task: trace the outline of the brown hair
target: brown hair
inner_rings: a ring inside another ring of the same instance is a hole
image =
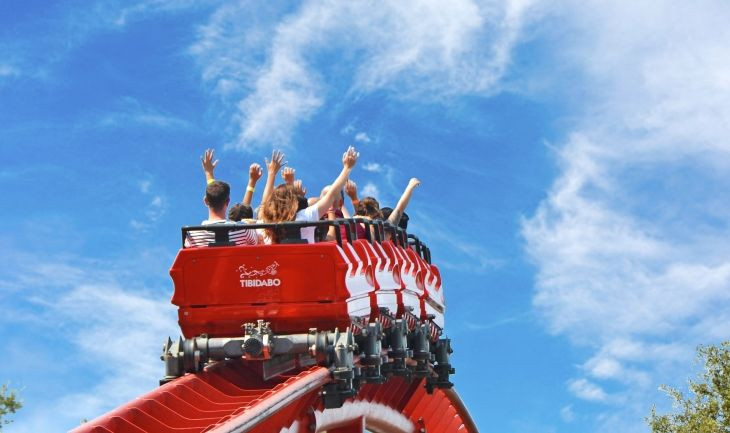
[[[275,188],[267,201],[262,204],[262,218],[265,223],[276,223],[295,220],[298,207],[298,199],[294,188],[289,185],[280,185]],[[274,243],[279,242],[280,234],[271,229],[266,229],[267,234]]]
[[[242,203],[238,203],[229,208],[228,216],[229,220],[234,221],[240,221],[245,219],[249,219],[253,218],[253,211],[251,207]]]
[[[226,204],[230,196],[230,186],[225,182],[216,180],[207,185],[205,197],[208,205],[215,210],[221,210]]]
[[[378,201],[372,197],[364,197],[358,204],[356,211],[356,215],[363,216],[367,216],[373,219],[382,219],[383,217],[382,213],[380,209]]]

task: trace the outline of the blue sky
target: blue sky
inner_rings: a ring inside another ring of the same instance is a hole
[[[426,240],[443,272],[448,305],[447,332],[454,339],[457,388],[482,430],[512,432],[646,432],[643,420],[653,403],[667,411],[670,402],[656,389],[661,382],[681,386],[696,370],[694,347],[730,336],[730,226],[730,80],[730,6],[724,1],[564,2],[534,0],[423,2],[338,2],[100,1],[82,2],[4,1],[0,7],[0,182],[4,194],[0,243],[0,329],[5,349],[0,380],[20,389],[25,403],[8,432],[64,431],[154,387],[163,370],[158,358],[161,340],[178,333],[167,271],[179,246],[179,227],[205,219],[199,158],[205,148],[214,146],[221,161],[216,176],[232,183],[234,196],[243,196],[248,165],[280,147],[310,190],[317,191],[338,174],[342,149],[355,144],[362,155],[352,179],[384,204],[393,204],[411,176],[423,180],[409,208],[411,230]]]

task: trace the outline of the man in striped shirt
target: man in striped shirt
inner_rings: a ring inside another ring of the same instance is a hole
[[[202,160],[203,169],[206,175],[207,183],[204,202],[208,210],[208,219],[204,220],[200,225],[218,225],[222,224],[239,225],[227,219],[227,210],[230,200],[230,186],[225,182],[214,179],[213,172],[218,161],[213,162],[213,150],[206,150]],[[215,243],[215,235],[214,231],[196,230],[187,233],[185,244],[186,247],[198,247],[207,246],[211,243]],[[258,236],[255,230],[242,228],[228,231],[229,240],[233,242],[237,245],[256,245],[258,242]]]

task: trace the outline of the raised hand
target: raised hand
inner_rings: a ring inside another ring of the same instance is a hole
[[[343,155],[342,161],[344,166],[349,169],[353,168],[355,165],[360,154],[351,145]]]
[[[285,167],[282,171],[282,178],[285,183],[289,185],[290,185],[294,183],[295,175],[295,169],[294,169],[290,167]]]
[[[257,163],[252,163],[249,168],[249,181],[254,184],[262,177],[263,173],[262,167]]]
[[[351,180],[348,180],[345,186],[345,194],[352,199],[357,199],[357,186],[355,182]]]
[[[265,163],[268,171],[267,173],[267,177],[262,199],[262,203],[267,203],[271,196],[274,186],[276,175],[282,166],[286,164],[284,161],[284,153],[278,150],[273,150],[271,157],[271,161],[265,158]],[[263,205],[259,208],[262,209]]]
[[[273,150],[270,162],[266,157],[265,162],[269,173],[277,174],[282,166],[286,164],[284,161],[284,153],[278,150]]]
[[[306,189],[303,185],[301,180],[297,180],[292,183],[294,188],[297,195],[302,196],[306,196]]]
[[[421,182],[419,179],[415,178],[411,178],[408,185],[408,188],[413,189],[419,186],[420,186]]]
[[[219,161],[219,160],[213,161],[214,153],[214,149],[206,149],[205,154],[201,157],[201,161],[203,169],[206,174],[208,173],[212,174]]]

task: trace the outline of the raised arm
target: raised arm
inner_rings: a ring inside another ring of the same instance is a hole
[[[355,165],[359,154],[351,145],[344,154],[342,159],[343,165],[342,171],[332,184],[328,192],[313,205],[317,207],[317,210],[320,217],[325,214],[332,205],[336,196],[345,184],[352,169]]]
[[[265,162],[267,167],[267,178],[264,190],[260,209],[263,208],[263,204],[268,201],[272,193],[276,176],[278,172],[285,163],[284,161],[284,153],[278,150],[273,150],[271,161],[265,158]]]
[[[243,204],[250,206],[255,188],[256,184],[263,174],[263,171],[261,167],[258,163],[251,163],[249,170],[249,179],[246,191],[243,198]]]
[[[207,185],[215,180],[214,175],[214,170],[220,160],[213,161],[214,153],[214,149],[206,149],[203,156],[201,158],[201,162],[205,175]]]
[[[398,202],[395,208],[394,208],[387,221],[393,225],[397,226],[410,200],[413,190],[420,185],[420,180],[413,178],[411,178],[406,188]]]
[[[357,206],[359,202],[357,191],[357,186],[355,182],[351,180],[347,180],[345,187],[345,193],[351,200],[353,207],[354,214],[358,213],[357,212]]]

